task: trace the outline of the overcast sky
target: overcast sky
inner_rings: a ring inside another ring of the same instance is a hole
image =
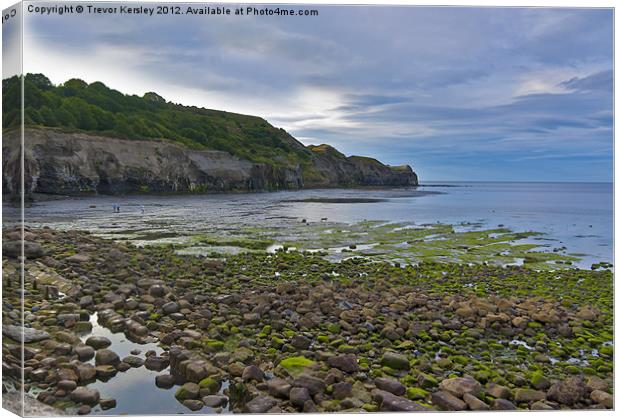
[[[613,17],[611,9],[563,9],[368,7],[317,6],[319,17],[179,16],[151,16],[87,15],[41,16],[26,14],[24,41],[24,71],[45,73],[55,84],[76,76],[89,82],[100,81],[124,93],[139,94],[153,90],[172,102],[261,116],[307,144],[330,143],[346,154],[370,155],[390,164],[410,163],[423,181],[438,180],[612,181],[612,87],[612,41]],[[5,39],[4,49],[19,44]]]

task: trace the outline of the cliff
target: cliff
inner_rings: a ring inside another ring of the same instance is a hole
[[[313,187],[417,186],[417,176],[409,166],[391,167],[370,158],[345,156],[329,145],[305,146],[283,129],[275,127],[259,117],[172,103],[152,91],[141,96],[123,94],[99,82],[87,83],[77,78],[55,86],[43,74],[28,74],[23,78],[13,77],[3,80],[3,183],[5,193],[19,193],[20,168],[19,147],[19,128],[22,123],[21,104],[22,82],[25,101],[24,117],[25,133],[25,189],[28,194],[39,193],[74,195],[92,193],[102,194],[239,191],[294,189]]]
[[[27,128],[25,132],[25,189],[27,194],[37,193],[73,195],[86,194],[164,193],[278,190],[317,187],[387,186],[417,186],[417,176],[409,166],[397,167],[386,166],[373,159],[362,157],[345,157],[330,146],[308,147],[310,159],[299,164],[277,164],[254,162],[224,151],[191,148],[171,141],[125,139],[91,133],[68,132],[46,128]],[[5,132],[3,143],[3,191],[14,194],[19,191],[19,131]]]

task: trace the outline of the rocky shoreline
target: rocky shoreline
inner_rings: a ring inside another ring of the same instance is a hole
[[[449,263],[427,263],[404,267],[356,258],[333,264],[316,254],[296,252],[244,253],[219,259],[177,255],[171,246],[139,248],[94,237],[84,232],[43,229],[26,231],[25,329],[20,324],[19,264],[13,244],[20,237],[16,231],[4,231],[3,369],[5,393],[21,374],[19,341],[24,335],[25,389],[43,403],[71,413],[87,414],[96,409],[122,413],[117,401],[93,386],[93,382],[110,381],[132,369],[159,372],[149,387],[135,388],[140,391],[169,390],[188,412],[201,410],[243,412],[425,411],[429,410],[594,409],[613,408],[613,276],[610,270],[592,271],[574,269],[538,271],[522,267],[498,267]],[[93,317],[102,327],[122,334],[136,347],[132,354],[121,357],[110,340],[93,332]],[[159,345],[161,352],[140,349],[144,343]]]

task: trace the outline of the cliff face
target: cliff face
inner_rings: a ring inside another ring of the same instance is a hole
[[[344,156],[318,152],[313,155],[310,167],[277,166],[264,163],[254,163],[222,151],[194,150],[171,142],[148,140],[129,140],[79,133],[66,133],[49,129],[27,129],[25,135],[25,193],[40,193],[73,195],[95,193],[100,194],[188,192],[251,191],[316,187],[359,186],[417,186],[417,177],[410,167],[388,167],[370,158]],[[12,132],[4,135],[3,148],[3,186],[5,193],[19,193],[19,132]]]

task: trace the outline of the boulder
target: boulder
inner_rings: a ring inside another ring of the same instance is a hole
[[[578,377],[574,377],[563,381],[554,383],[547,392],[547,399],[569,406],[572,406],[586,396],[586,388],[582,379]]]
[[[409,361],[407,357],[403,355],[397,353],[391,352],[385,352],[381,360],[381,364],[390,368],[400,370],[408,370],[410,367]]]
[[[245,382],[251,381],[253,380],[257,382],[261,382],[264,378],[264,375],[262,371],[257,366],[253,365],[248,365],[250,366],[245,367],[242,374],[242,380]]]
[[[359,367],[356,356],[352,354],[344,354],[346,355],[341,355],[328,358],[328,364],[333,367],[348,373],[353,373],[359,371]]]
[[[76,366],[76,370],[78,375],[79,382],[87,382],[95,379],[96,375],[96,368],[92,365],[87,363],[83,363]]]
[[[275,378],[268,381],[267,384],[268,391],[271,396],[273,396],[285,399],[289,398],[290,391],[292,387],[286,380],[279,378]]]
[[[161,388],[165,388],[165,389],[173,387],[175,383],[175,377],[171,375],[157,375],[155,379],[155,383],[157,387]]]
[[[120,361],[118,354],[108,349],[100,349],[96,351],[95,360],[95,365],[117,365]]]
[[[514,400],[518,403],[530,403],[546,399],[546,395],[545,392],[529,389],[519,388],[515,390]]]
[[[93,406],[97,404],[100,398],[100,394],[98,390],[94,389],[90,389],[83,386],[79,386],[71,393],[70,397],[72,401]]]
[[[204,397],[203,396],[202,400],[205,405],[212,408],[222,407],[226,406],[228,402],[228,398],[226,396],[220,395],[208,395]]]
[[[491,408],[487,404],[478,398],[469,393],[465,393],[463,396],[463,400],[467,403],[468,407],[473,411],[477,411],[488,410]]]
[[[394,379],[388,378],[380,377],[373,380],[378,389],[386,391],[398,396],[405,394],[407,388],[403,384],[398,381]]]
[[[448,392],[461,399],[465,393],[471,394],[477,397],[481,392],[482,388],[479,382],[471,378],[467,378],[455,377],[457,378],[445,379],[441,382],[439,386],[441,390]]]
[[[178,303],[172,301],[163,305],[162,308],[163,313],[168,315],[171,314],[176,313],[179,311],[179,307]]]
[[[178,400],[182,401],[190,399],[198,399],[200,391],[200,387],[197,383],[189,382],[184,384],[176,391],[175,396]]]
[[[332,384],[332,396],[336,399],[341,400],[350,397],[352,394],[352,389],[353,385],[349,382],[340,382]]]
[[[594,390],[590,395],[590,399],[596,403],[602,405],[606,408],[611,409],[613,408],[613,396],[610,394],[606,392],[599,390]]]
[[[310,394],[307,388],[303,387],[293,387],[290,392],[289,397],[290,402],[295,406],[299,407],[303,407],[306,401],[311,399]]]
[[[495,398],[502,399],[512,399],[512,392],[508,387],[500,385],[495,383],[491,383],[486,390],[487,394]]]
[[[467,409],[467,404],[463,401],[452,394],[446,391],[441,391],[441,390],[431,394],[431,399],[434,405],[437,405],[439,409],[446,411],[461,411]]]
[[[245,405],[245,412],[250,413],[264,413],[266,412],[278,404],[277,400],[271,397],[267,396],[260,396],[253,399]]]
[[[76,353],[80,361],[85,361],[89,360],[93,358],[95,354],[95,351],[93,347],[86,345],[82,345],[74,348],[74,352]]]
[[[401,411],[428,411],[427,408],[408,399],[394,395],[388,392],[378,389],[372,390],[372,396],[376,402],[380,404],[380,410],[388,412],[392,411],[396,412]]]
[[[516,407],[513,403],[506,399],[495,399],[491,405],[491,410],[514,410],[518,409]]]
[[[109,347],[111,345],[111,341],[107,338],[102,336],[91,336],[86,340],[85,344],[97,350]]]
[[[326,386],[323,380],[309,375],[304,373],[295,379],[293,386],[306,388],[310,393],[313,396],[319,393],[324,393]]]

